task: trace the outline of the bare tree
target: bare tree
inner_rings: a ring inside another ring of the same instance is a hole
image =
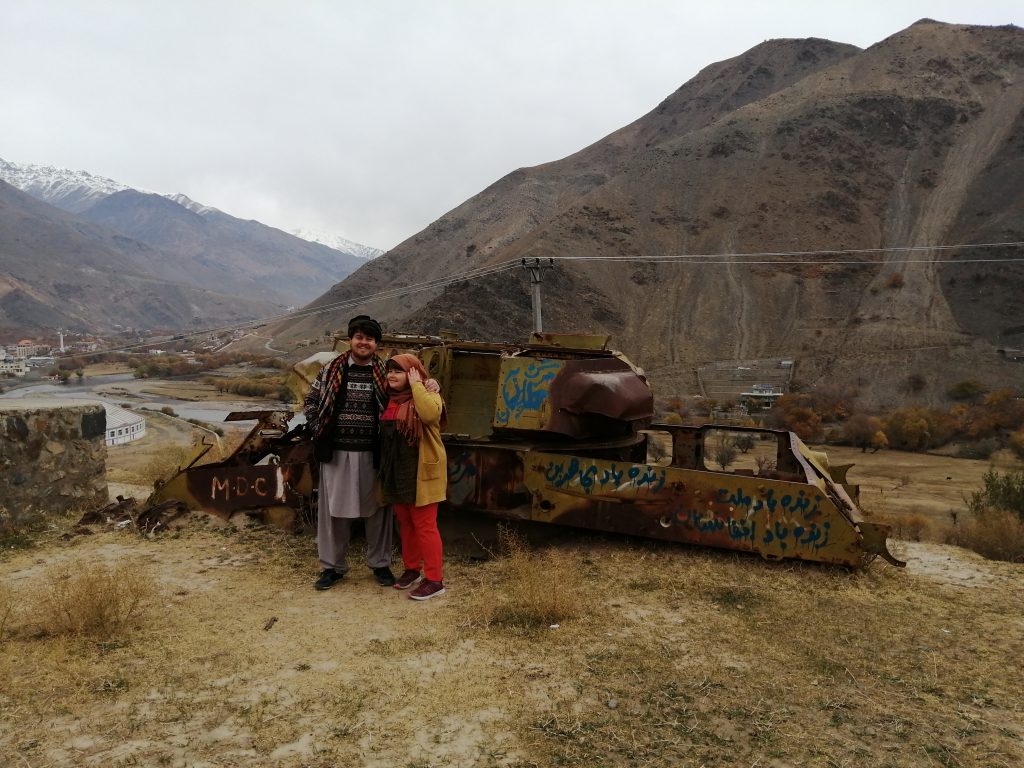
[[[713,458],[716,464],[718,464],[723,471],[735,461],[738,455],[738,451],[733,441],[726,439],[714,450]]]

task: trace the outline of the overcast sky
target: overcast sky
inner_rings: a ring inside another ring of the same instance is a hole
[[[1024,3],[996,0],[862,0],[858,2],[691,2],[660,0],[289,0],[0,0],[0,157],[10,161],[82,169],[140,188],[185,195],[239,217],[253,218],[283,229],[302,227],[329,231],[369,245],[389,249],[512,170],[563,158],[641,116],[708,64],[732,57],[765,40],[783,37],[820,37],[867,47],[925,17],[957,23],[1024,25]]]

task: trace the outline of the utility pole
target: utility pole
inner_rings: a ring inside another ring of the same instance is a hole
[[[532,259],[523,258],[520,263],[523,268],[529,271],[532,289],[532,304],[534,320],[534,330],[537,334],[543,332],[542,320],[541,297],[542,270],[553,268],[553,259],[532,258]]]

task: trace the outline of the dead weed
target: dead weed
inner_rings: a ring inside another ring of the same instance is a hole
[[[110,566],[100,563],[79,561],[49,568],[40,579],[42,585],[26,594],[25,608],[19,617],[23,625],[36,635],[42,637],[87,635],[95,638],[108,639],[119,635],[137,625],[152,607],[158,591],[153,575],[144,567],[135,563],[121,563]]]
[[[466,621],[469,626],[504,628],[530,631],[549,627],[578,617],[592,606],[584,589],[583,568],[578,558],[571,553],[554,548],[533,552],[524,536],[508,526],[503,526],[499,529],[498,552],[490,582],[491,588],[466,604]]]

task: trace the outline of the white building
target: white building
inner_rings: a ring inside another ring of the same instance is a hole
[[[146,432],[146,422],[144,416],[108,403],[103,403],[106,413],[106,432],[105,441],[107,446],[118,445],[136,440],[144,436]]]

